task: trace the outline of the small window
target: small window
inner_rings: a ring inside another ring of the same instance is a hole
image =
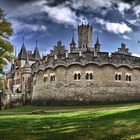
[[[129,77],[130,76],[126,75],[126,81],[129,81]]]
[[[117,81],[121,81],[122,79],[122,74],[118,73],[116,74],[115,75],[115,80]]]
[[[80,80],[81,78],[81,74],[79,73],[75,73],[74,76],[74,80]]]
[[[81,76],[79,72],[78,75],[78,80],[80,80]]]
[[[55,81],[55,75],[51,75],[50,80],[51,81]]]
[[[24,77],[22,78],[23,80],[24,82]]]
[[[118,80],[118,74],[115,75],[115,80]]]
[[[74,80],[77,80],[77,74],[75,72],[74,76]]]
[[[93,73],[90,73],[90,78],[92,81],[93,77]]]
[[[47,82],[48,78],[47,76],[44,76],[44,83]]]
[[[126,74],[126,81],[129,81],[130,83],[131,79],[131,74]]]
[[[90,79],[89,78],[89,73],[86,73],[86,80]]]
[[[118,79],[120,82],[121,80],[121,74],[119,74]]]
[[[131,81],[131,75],[129,75],[129,81]]]
[[[92,80],[93,78],[93,72],[86,72],[86,75],[85,76],[86,80]]]

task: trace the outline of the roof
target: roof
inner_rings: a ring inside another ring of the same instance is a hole
[[[22,47],[19,54],[18,53],[18,58],[21,59],[22,59],[26,60],[27,56],[27,53],[24,43],[23,43]]]

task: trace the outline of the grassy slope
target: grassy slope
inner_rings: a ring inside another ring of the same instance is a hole
[[[140,139],[140,104],[123,104],[125,105],[103,106],[94,106],[72,107],[32,107],[30,106],[17,108],[1,112],[1,114],[7,113],[11,114],[11,111],[16,114],[12,115],[0,115],[0,139],[7,140],[37,140],[43,139],[46,140],[97,140],[108,140],[131,139]],[[36,109],[48,110],[48,113],[43,115],[35,115],[21,114],[19,113],[29,112]],[[55,109],[55,113],[50,112]],[[84,111],[80,110],[84,107]],[[69,110],[71,112],[65,112]],[[64,112],[62,113],[62,108]],[[76,111],[73,109],[78,109]]]

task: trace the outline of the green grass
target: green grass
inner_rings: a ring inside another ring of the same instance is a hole
[[[0,140],[58,140],[130,140],[140,140],[140,104],[127,104],[96,106],[70,106],[72,107],[64,106],[52,106],[44,107],[28,106],[20,107],[3,111],[0,112]],[[35,110],[43,110],[47,112],[44,114],[32,114],[30,113]]]

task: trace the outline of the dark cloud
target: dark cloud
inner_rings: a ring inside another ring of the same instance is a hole
[[[120,0],[126,3],[133,4],[137,5],[140,4],[140,0]]]
[[[52,7],[60,5],[66,2],[69,2],[71,0],[49,0],[51,1],[48,0],[48,5],[50,6],[54,6]]]

